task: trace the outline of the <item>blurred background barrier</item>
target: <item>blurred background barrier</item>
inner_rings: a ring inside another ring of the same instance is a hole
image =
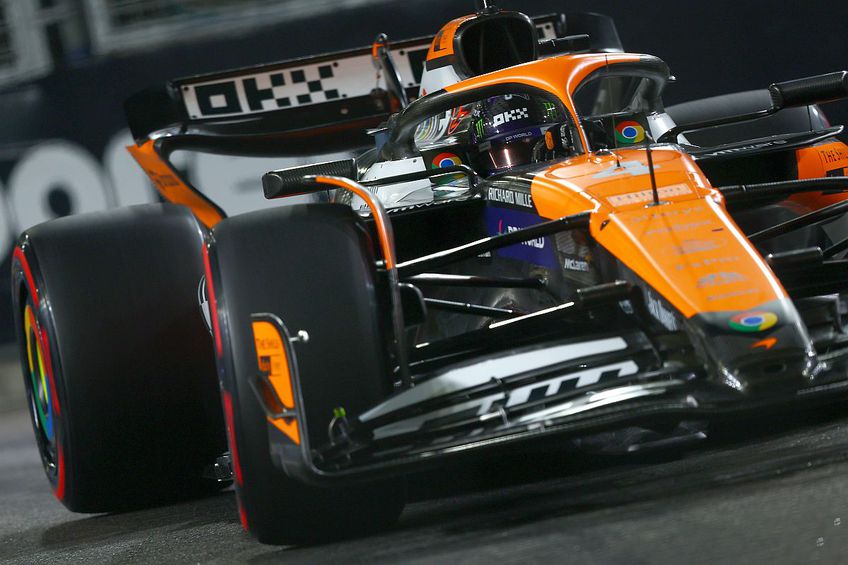
[[[445,21],[473,10],[471,0],[0,0],[0,323],[0,373],[0,410],[6,395],[20,393],[16,368],[8,274],[11,247],[22,229],[59,216],[154,201],[156,194],[124,148],[131,142],[121,107],[127,95],[171,78],[369,45],[380,31],[397,40],[434,34]],[[625,50],[655,54],[669,63],[678,80],[666,93],[667,104],[736,91],[763,88],[772,82],[848,68],[848,45],[843,28],[848,18],[848,4],[815,2],[774,3],[766,0],[694,2],[660,0],[650,3],[623,3],[618,0],[501,0],[497,5],[534,14],[593,11],[614,17]],[[301,158],[261,159],[184,154],[179,164],[199,187],[231,214],[270,205],[262,196],[259,178],[265,171],[301,162]],[[824,108],[833,123],[848,123],[848,109],[844,104]]]
[[[17,353],[17,346],[12,344],[7,344],[0,347],[0,413],[24,409],[26,405],[23,381],[21,376],[20,363]]]

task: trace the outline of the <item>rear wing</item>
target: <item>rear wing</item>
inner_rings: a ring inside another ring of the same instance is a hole
[[[172,152],[180,149],[245,156],[303,156],[358,150],[374,144],[367,129],[381,126],[400,106],[390,92],[385,77],[375,70],[371,46],[350,50],[173,80],[131,96],[125,103],[125,111],[135,144],[127,148],[167,200],[189,206],[207,227],[224,217],[224,212],[183,178],[168,161]],[[596,39],[590,46],[593,50],[620,51],[621,47],[612,19],[595,14],[552,14],[532,18],[541,42],[563,37],[566,33],[588,33]],[[402,85],[409,98],[417,98],[427,52],[435,36],[429,36],[391,43],[390,51]]]
[[[363,129],[376,126],[386,119],[396,108],[388,93],[385,77],[377,75],[372,60],[372,46],[173,80],[161,86],[136,93],[125,102],[125,110],[133,137],[139,143],[161,129],[178,128],[185,133],[240,136],[309,131],[319,138],[345,130]],[[564,37],[567,28],[568,34],[589,33],[593,50],[620,51],[621,47],[614,25],[608,17],[595,14],[550,14],[532,18],[541,41]],[[417,97],[425,59],[434,35],[391,43],[390,49],[402,83],[411,99]],[[367,144],[368,139],[363,132],[349,140],[351,146]],[[278,150],[310,153],[309,148],[299,146]],[[245,148],[251,153],[259,148]]]

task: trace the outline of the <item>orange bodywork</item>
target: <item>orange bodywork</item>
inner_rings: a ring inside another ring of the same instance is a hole
[[[652,206],[651,184],[645,149],[622,149],[606,155],[590,154],[566,160],[535,176],[531,186],[532,199],[540,215],[552,219],[587,211],[593,212],[590,227],[593,238],[689,319],[698,313],[749,310],[771,301],[788,297],[780,283],[732,220],[724,207],[722,198],[689,156],[671,147],[653,150],[656,178],[661,206]],[[450,93],[505,83],[519,83],[542,89],[562,100],[575,122],[579,123],[572,96],[577,87],[594,71],[617,64],[638,62],[642,56],[633,54],[587,54],[553,58],[524,64],[474,78],[446,87]],[[589,145],[582,129],[583,146]]]
[[[395,255],[390,235],[388,230],[389,226],[385,223],[383,215],[377,209],[379,203],[369,191],[357,183],[346,179],[335,177],[316,176],[315,181],[319,183],[334,186],[348,190],[361,198],[371,209],[377,230],[381,251],[383,255],[386,268],[391,269],[395,268],[396,264]]]
[[[283,340],[285,339],[277,327],[269,321],[260,320],[252,322],[252,328],[259,370],[267,375],[277,397],[285,409],[293,410],[295,406],[290,365]],[[268,421],[297,444],[300,444],[300,434],[297,421],[294,417],[280,418],[269,418]]]
[[[141,145],[131,145],[126,148],[151,180],[164,199],[173,203],[187,206],[205,226],[212,228],[224,217],[220,210],[196,189],[186,182],[159,153],[156,149],[154,140],[148,140]]]
[[[672,148],[657,148],[653,152],[656,179],[661,205],[654,207],[645,149],[618,150],[615,154],[584,156],[559,163],[535,177],[531,186],[531,195],[539,213],[546,218],[556,218],[580,212],[593,211],[589,229],[594,239],[652,287],[688,319],[698,313],[749,310],[786,295],[776,278],[725,211],[720,194],[714,190],[689,156]]]
[[[840,176],[848,176],[848,146],[838,141],[834,141],[803,148],[796,150],[796,155],[799,179],[819,178],[833,175]],[[813,193],[802,193],[789,198],[789,202],[803,207],[802,213],[818,209],[824,206],[845,200],[848,194],[842,193],[831,194]]]
[[[454,54],[454,39],[459,26],[463,23],[475,17],[474,15],[467,15],[448,22],[436,35],[428,51],[426,60],[431,61]]]

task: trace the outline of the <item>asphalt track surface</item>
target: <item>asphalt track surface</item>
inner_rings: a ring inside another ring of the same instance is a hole
[[[42,471],[26,413],[20,411],[0,413],[0,563],[232,563],[326,563],[334,561],[380,563],[713,563],[845,563],[848,555],[848,406],[758,424],[742,423],[725,426],[718,437],[685,452],[638,458],[578,457],[561,452],[540,452],[501,456],[413,477],[412,500],[395,529],[379,535],[312,547],[262,547],[242,531],[237,520],[234,494],[228,490],[212,498],[120,514],[88,516],[71,514],[52,498]]]

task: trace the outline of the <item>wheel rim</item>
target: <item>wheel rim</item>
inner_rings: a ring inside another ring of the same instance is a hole
[[[55,412],[54,408],[55,400],[52,394],[39,327],[31,305],[27,303],[24,313],[24,331],[26,338],[26,354],[27,368],[26,389],[38,446],[45,469],[51,478],[55,478],[58,474]]]

